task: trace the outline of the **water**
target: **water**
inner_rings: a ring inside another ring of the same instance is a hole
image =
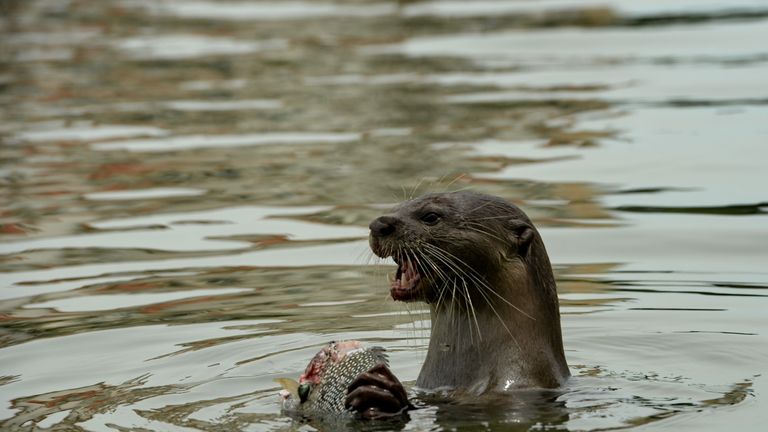
[[[768,289],[768,175],[764,166],[768,156],[768,5],[761,1],[572,1],[280,2],[7,0],[0,3],[3,18],[0,68],[2,210],[0,254],[0,424],[4,430],[307,430],[279,413],[276,378],[297,376],[321,344],[334,339],[359,339],[388,348],[394,373],[412,386],[425,354],[430,324],[424,306],[396,304],[387,298],[386,264],[373,261],[366,245],[367,222],[406,195],[467,188],[503,196],[521,205],[540,227],[557,274],[567,358],[574,377],[565,388],[459,405],[422,395],[404,430],[761,430],[767,421]]]

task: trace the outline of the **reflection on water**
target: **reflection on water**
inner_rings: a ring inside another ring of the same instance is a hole
[[[97,150],[125,150],[139,152],[161,152],[213,147],[235,147],[261,145],[294,144],[307,144],[340,141],[345,142],[357,140],[360,135],[355,133],[307,133],[298,132],[294,133],[275,133],[232,135],[211,135],[179,136],[156,139],[128,140],[98,143],[92,147]]]
[[[395,373],[412,385],[428,346],[429,320],[423,305],[394,304],[385,292],[387,264],[374,261],[365,241],[368,221],[395,202],[421,192],[469,188],[506,197],[524,207],[540,227],[557,274],[567,356],[574,377],[565,388],[458,403],[419,393],[405,430],[657,429],[674,430],[761,430],[766,421],[767,293],[768,196],[764,193],[768,102],[768,6],[762,1],[617,0],[324,2],[2,0],[0,66],[2,213],[0,224],[0,424],[4,430],[46,428],[94,430],[277,430],[302,428],[279,413],[274,378],[297,376],[320,345],[332,339],[360,339],[387,347]]]
[[[764,47],[757,39],[768,30],[768,25],[761,21],[747,23],[705,24],[683,26],[679,25],[657,28],[649,27],[592,29],[588,32],[572,28],[498,32],[482,34],[473,33],[413,38],[393,47],[391,51],[413,56],[455,56],[482,59],[489,56],[494,61],[504,60],[525,64],[533,63],[557,65],[574,63],[583,64],[622,60],[627,61],[668,60],[676,62],[751,60],[765,56]],[[376,48],[385,52],[386,48]]]
[[[63,122],[59,121],[48,121],[27,124],[27,129],[18,132],[10,138],[11,142],[45,142],[68,141],[86,141],[125,138],[143,136],[161,136],[166,135],[170,132],[160,128],[149,126],[126,125],[95,124],[90,121]]]

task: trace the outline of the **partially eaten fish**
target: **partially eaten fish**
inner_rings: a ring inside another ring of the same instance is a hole
[[[283,410],[290,413],[297,413],[313,415],[341,413],[346,411],[345,404],[348,387],[359,375],[381,364],[388,366],[388,360],[383,347],[364,348],[360,341],[346,341],[344,342],[331,342],[325,346],[315,355],[297,381],[286,378],[276,380],[283,388],[280,395]]]

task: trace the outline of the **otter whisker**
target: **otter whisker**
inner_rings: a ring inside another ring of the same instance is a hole
[[[500,323],[518,347],[521,348],[519,343],[498,312],[488,297],[480,289],[479,293],[486,301],[486,302],[494,314],[498,319]]]
[[[460,278],[458,281],[454,279],[453,282],[453,289],[459,292],[463,301],[464,309],[468,312],[467,316],[470,321],[470,331],[471,329],[471,323],[473,319],[478,335],[478,339],[482,341],[482,334],[477,317],[476,310],[472,301],[472,297],[469,290],[466,278]],[[449,314],[453,315],[453,308],[450,308]],[[461,283],[460,286],[457,282]],[[470,338],[471,336],[471,330],[470,332]]]
[[[383,259],[371,253],[368,259],[368,264],[373,263],[373,271],[372,278],[379,280],[383,275],[385,280],[388,280],[387,276],[389,273],[383,265]],[[390,297],[388,293],[379,299],[383,308],[387,303]],[[391,319],[393,324],[396,324],[396,317],[392,316]]]
[[[487,290],[509,306],[513,308],[531,320],[536,321],[536,318],[527,313],[517,306],[512,303],[498,292],[486,282],[480,279],[479,275],[477,276],[472,275],[468,275],[476,282],[479,289],[478,291],[482,293],[482,290]],[[456,258],[460,263],[468,267],[470,267],[460,259]],[[469,270],[473,272],[476,275],[474,269],[469,268]]]
[[[465,173],[461,173],[452,180],[446,185],[444,187],[443,191],[447,191],[449,187],[459,180],[460,179],[465,177],[466,175]],[[441,183],[442,181],[448,174],[445,174],[441,179]]]
[[[459,277],[466,276],[471,277],[471,275],[458,266],[452,259],[447,256],[447,252],[436,246],[429,244],[425,244],[425,246],[435,257],[440,259],[443,263]]]
[[[455,193],[467,191],[473,188],[471,187],[473,186],[467,186],[462,188],[456,189],[450,193]]]
[[[527,313],[509,301],[491,287],[488,284],[478,286],[481,289],[477,291],[482,295],[485,296],[484,290],[489,292],[498,298],[506,304],[519,312],[524,316],[532,320],[532,321],[536,321],[536,318]],[[489,299],[486,297],[489,306],[493,307]]]
[[[441,305],[442,305],[444,301],[448,301],[446,293],[451,291],[448,286],[447,282],[440,287],[440,293],[436,302],[435,307],[439,309]],[[450,312],[451,308],[448,308],[449,312],[448,314],[448,318],[452,323],[453,319],[452,315]],[[437,325],[436,321],[433,325]],[[439,316],[435,319],[440,319]]]
[[[430,259],[429,260],[430,264],[436,275],[445,280],[448,279],[448,275],[438,266]],[[425,259],[429,258],[428,254],[422,254],[422,255]],[[425,274],[429,274],[429,272],[425,270]]]
[[[453,280],[453,283],[451,287],[451,293],[450,306],[448,309],[450,318],[452,323],[456,321],[456,316],[454,315],[456,299],[456,293],[457,289],[455,280]]]
[[[464,307],[469,313],[470,320],[474,317],[475,326],[477,327],[478,337],[482,341],[482,337],[479,324],[466,281],[464,278],[460,278],[463,286],[463,290],[456,284],[456,280],[452,278],[446,278],[446,280],[453,280],[453,286],[451,290],[452,294],[452,298],[451,307],[447,310],[452,320],[456,318],[453,315],[455,307],[454,307],[456,296],[456,291],[459,291],[464,304]],[[449,260],[435,253],[434,257],[443,262],[448,267],[454,270],[458,275],[459,268]],[[470,322],[470,338],[472,338],[471,321]]]
[[[494,294],[502,300],[508,305],[530,319],[535,321],[535,318],[530,315],[515,305],[499,294],[497,292],[478,276],[476,276],[467,272],[462,273],[471,278],[476,284],[477,282],[479,288],[485,288]],[[446,254],[467,268],[471,273],[478,274],[471,267],[462,260],[436,246],[429,244],[424,245],[437,249],[440,252]]]
[[[435,264],[434,260],[427,254],[421,253],[423,254],[414,254],[417,263],[417,267],[423,271],[424,275],[430,279],[433,283],[437,280],[442,280],[447,281],[448,277],[439,266]],[[447,289],[440,289],[436,303],[436,307],[439,307],[443,302]],[[425,261],[427,265],[421,262],[421,259]]]
[[[462,309],[465,313],[467,320],[467,327],[469,331],[470,345],[471,347],[474,343],[473,332],[471,316],[469,312],[469,306],[467,293],[466,289],[462,289],[462,285],[458,285],[458,290],[461,295],[460,299],[461,303],[460,305]],[[464,288],[467,285],[463,284]]]
[[[499,294],[497,293],[486,284],[485,283],[479,285],[478,293],[482,296],[492,311],[506,331],[519,348],[519,344],[511,331],[503,320],[498,312],[482,289],[483,288],[489,289],[490,291],[498,296]],[[466,280],[461,280],[467,290]],[[481,339],[479,326],[478,324],[478,334]],[[518,310],[518,308],[511,304],[509,305]],[[475,314],[475,322],[477,326],[477,319]],[[474,306],[472,309],[472,313],[474,313]],[[521,311],[524,315],[528,316],[528,315]]]
[[[495,239],[503,243],[507,243],[507,240],[500,237],[486,230],[480,228],[482,225],[475,223],[476,222],[467,221],[465,226],[470,229],[481,234],[486,235]]]
[[[437,301],[435,302],[435,306],[439,309],[441,304],[442,304],[445,293],[448,292],[447,285],[447,283],[444,283],[440,288],[439,292],[440,292],[437,297]],[[441,273],[440,270],[437,270],[437,267],[432,260],[432,259],[427,256],[424,256],[424,259],[430,262],[430,265],[435,268],[437,273]],[[429,276],[435,279],[437,279],[431,276]]]
[[[474,213],[474,212],[479,210],[487,206],[491,206],[492,207],[497,206],[497,203],[491,201],[487,201],[482,204],[472,209],[467,211],[468,214]]]
[[[451,304],[451,310],[450,308],[451,318],[451,323],[457,323],[459,330],[459,334],[461,334],[461,325],[465,322],[459,317],[458,311],[461,306],[460,303],[458,307],[454,306],[457,298],[454,292],[459,291],[461,294],[461,290],[456,283],[458,281],[454,280],[453,285],[452,291],[454,294]],[[472,334],[470,331],[470,347],[472,343],[471,338]],[[464,341],[459,340],[459,344]],[[460,346],[457,348],[461,349]]]
[[[413,247],[408,247],[405,253],[407,255],[407,259],[409,263],[409,265],[413,265],[411,260],[415,261],[417,269],[423,269],[419,261],[419,255]],[[414,327],[414,334],[416,331],[416,322],[413,318],[412,312],[409,309],[408,312],[409,316]],[[421,330],[423,335],[424,329],[422,325]]]
[[[409,265],[413,265],[411,260],[412,258],[416,261],[417,269],[419,265],[417,257],[418,257],[418,255],[412,247],[407,247],[406,251],[405,252],[406,258],[405,258],[409,263]],[[414,328],[414,335],[416,332],[416,322],[413,318],[412,311],[411,312],[409,308],[408,313]]]
[[[494,216],[478,218],[474,218],[474,220],[482,220],[501,219],[509,219],[511,218],[507,215],[503,215],[499,216]]]
[[[475,276],[477,273],[470,266],[446,251],[434,245],[425,245],[432,248],[432,253],[437,257],[441,258],[442,261],[461,278],[468,277],[474,282],[480,284],[487,284],[479,276]],[[463,265],[469,271],[466,271],[459,266],[459,264]]]
[[[536,318],[530,315],[515,305],[510,302],[505,298],[489,286],[488,287],[487,285],[483,287],[486,289],[497,297],[509,306],[513,308],[522,314],[526,317],[536,322]]]
[[[427,177],[422,177],[413,188],[411,191],[411,193],[408,199],[413,199],[414,196],[418,189],[424,181],[426,178]]]
[[[464,294],[468,304],[471,314],[471,315],[474,320],[478,335],[478,340],[480,341],[482,340],[482,336],[479,323],[477,317],[474,306],[472,302],[471,297],[469,294],[469,289],[465,281],[463,281],[464,287]],[[471,329],[471,324],[469,328]],[[470,334],[471,336],[471,330]]]
[[[429,267],[424,266],[417,255],[416,259],[417,263],[417,267],[421,269],[423,273],[428,279],[432,283],[437,280],[447,280],[448,278],[446,274],[434,262],[427,254],[421,254],[421,258],[429,263]],[[439,307],[440,304],[446,290],[440,288],[438,298],[436,302],[436,306]]]

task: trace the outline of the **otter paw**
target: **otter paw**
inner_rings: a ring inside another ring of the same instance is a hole
[[[403,386],[386,365],[380,364],[366,372],[362,373],[350,384],[345,402],[346,407],[358,413],[364,418],[377,418],[386,417],[401,413],[412,407],[408,400],[406,392]]]

